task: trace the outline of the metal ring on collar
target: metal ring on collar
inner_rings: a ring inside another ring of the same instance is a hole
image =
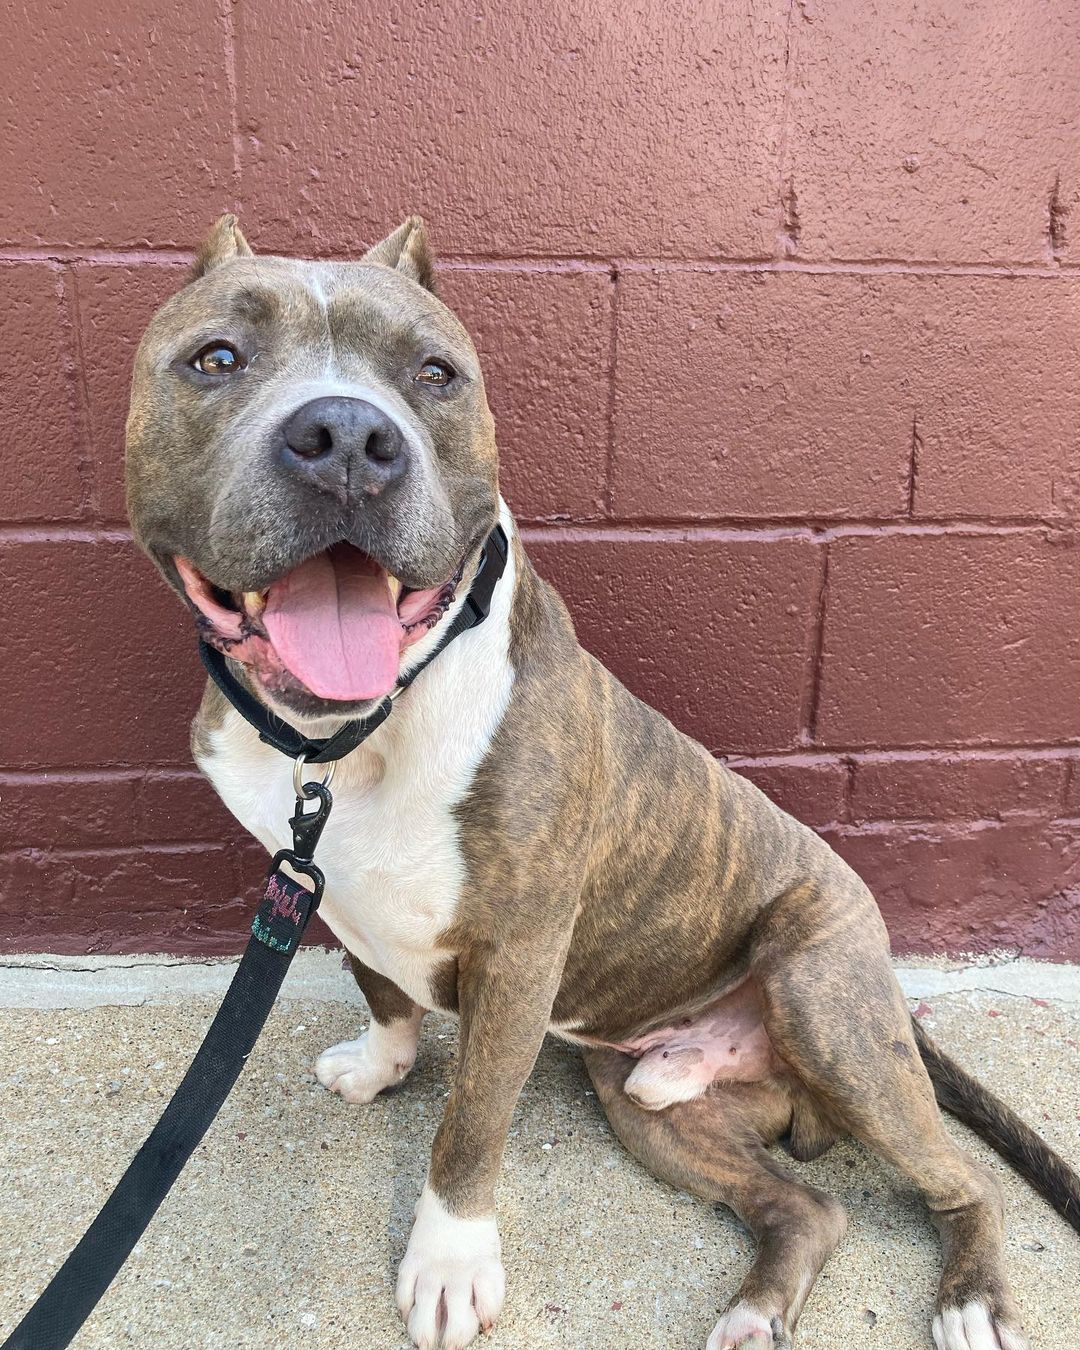
[[[297,798],[305,798],[303,772],[307,760],[306,756],[302,753],[294,759],[292,779],[294,791]],[[329,761],[325,767],[325,773],[321,781],[322,786],[329,787],[336,767],[336,761]]]

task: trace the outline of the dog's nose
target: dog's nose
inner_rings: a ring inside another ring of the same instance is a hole
[[[316,485],[336,493],[351,488],[378,493],[400,478],[406,467],[405,443],[400,428],[385,412],[366,400],[339,396],[314,399],[298,408],[283,425],[284,453],[290,467],[301,472]]]

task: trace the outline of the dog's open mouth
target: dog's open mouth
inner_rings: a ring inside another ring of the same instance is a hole
[[[177,555],[175,563],[187,595],[195,609],[202,638],[232,658],[246,663],[270,692],[286,693],[296,684],[321,699],[351,703],[381,698],[391,691],[397,682],[402,651],[432,628],[452,604],[460,574],[431,590],[410,590],[369,556],[348,543],[339,543],[296,566],[261,592],[232,593],[215,586],[186,559]]]

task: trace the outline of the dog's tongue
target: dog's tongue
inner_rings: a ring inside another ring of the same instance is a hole
[[[329,700],[352,701],[382,698],[396,684],[403,633],[385,572],[366,556],[347,544],[338,546],[303,563],[271,586],[263,616],[269,638],[286,668],[313,693]]]

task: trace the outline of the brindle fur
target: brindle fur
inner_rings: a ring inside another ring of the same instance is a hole
[[[931,1061],[949,1107],[964,1109],[981,1090],[914,1031],[891,967],[885,926],[867,887],[822,841],[629,692],[580,647],[564,604],[536,574],[518,540],[509,653],[515,677],[509,706],[458,814],[468,881],[454,921],[438,941],[447,957],[432,988],[432,1004],[460,1013],[459,1065],[432,1152],[429,1183],[452,1214],[490,1215],[511,1113],[550,1026],[587,1042],[586,1061],[601,1102],[624,1145],[662,1178],[737,1211],[758,1239],[758,1255],[737,1296],[770,1320],[774,1347],[787,1345],[812,1282],[845,1229],[837,1202],[793,1180],[764,1148],[784,1135],[796,1157],[817,1157],[839,1134],[852,1133],[904,1172],[923,1192],[945,1239],[940,1305],[985,1301],[1007,1345],[1017,1320],[1002,1264],[1002,1204],[996,1182],[945,1133],[921,1054]],[[764,1082],[716,1083],[703,1098],[655,1112],[638,1107],[622,1089],[634,1060],[606,1046],[699,1012],[747,978],[755,981],[767,1033],[782,1067]],[[145,392],[130,414],[131,506],[137,533],[175,586],[168,556],[180,547],[229,574],[237,586],[257,585],[289,559],[251,558],[250,540],[220,531],[184,485],[214,466],[197,416],[168,473],[145,445],[170,411]],[[455,516],[449,542],[411,543],[402,572],[424,585],[492,522],[496,482],[490,418],[479,382],[469,416],[437,426]],[[467,342],[413,287],[389,280],[393,267],[430,288],[431,258],[418,223],[411,220],[369,255],[358,285],[373,302],[363,326],[347,336],[373,362],[383,344],[401,342],[387,299],[404,308],[402,323],[433,325]],[[294,344],[312,340],[284,259],[256,267],[233,221],[227,217],[199,256],[199,276],[230,260],[247,303],[286,306]],[[1076,1225],[1080,1181],[1027,1132],[1026,1172]],[[417,1005],[386,977],[353,961],[374,1018],[385,1026],[417,1014]],[[154,391],[151,366],[165,357],[171,325],[190,322],[193,299],[179,297],[145,342],[136,389]],[[1006,1155],[1018,1158],[1018,1121],[1002,1106],[990,1127],[986,1109],[968,1115]],[[194,728],[203,755],[224,707],[211,685]]]
[[[579,646],[562,602],[523,560],[511,625],[516,680],[510,706],[460,817],[470,882],[457,924],[442,938],[469,977],[457,983],[462,1012],[460,1066],[432,1154],[432,1184],[462,1213],[489,1213],[512,1104],[535,1059],[548,1019],[591,1039],[615,1042],[701,1009],[748,973],[760,984],[768,1033],[787,1070],[765,1085],[717,1084],[705,1099],[652,1114],[617,1090],[634,1061],[614,1051],[594,1050],[585,1056],[600,1098],[624,1144],[659,1175],[735,1209],[760,1240],[759,1255],[739,1294],[776,1320],[775,1345],[790,1336],[810,1283],[844,1229],[838,1206],[797,1184],[765,1155],[761,1146],[792,1130],[801,1151],[812,1153],[839,1128],[857,1136],[911,1177],[923,1192],[945,1236],[944,1302],[983,1297],[1006,1323],[1016,1321],[1002,1262],[1001,1202],[996,1182],[957,1147],[945,1133],[889,960],[887,932],[869,890],[827,845],[633,696]]]

